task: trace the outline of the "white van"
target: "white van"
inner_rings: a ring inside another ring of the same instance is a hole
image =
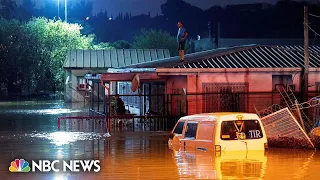
[[[268,148],[267,139],[266,134],[261,121],[257,115],[252,113],[224,112],[220,112],[218,113],[206,113],[187,116],[180,118],[176,124],[169,137],[168,144],[169,148],[175,147],[175,149],[178,147],[187,150],[200,150],[221,152],[222,151],[232,151],[255,150],[264,150]]]

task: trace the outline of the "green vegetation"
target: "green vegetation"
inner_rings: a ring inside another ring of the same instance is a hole
[[[111,43],[111,46],[117,49],[131,49],[132,45],[132,44],[127,41],[123,40],[119,40],[113,43]]]
[[[133,44],[123,40],[121,40],[111,43],[105,43],[101,42],[95,43],[95,35],[92,34],[84,35],[81,32],[83,28],[80,24],[71,23],[67,23],[60,20],[53,20],[45,18],[32,18],[26,22],[22,22],[14,19],[10,20],[0,18],[0,91],[4,89],[7,90],[9,96],[20,95],[40,94],[46,92],[62,91],[64,87],[64,75],[63,64],[66,58],[67,52],[74,49],[108,49],[112,48],[123,49],[137,48],[146,49],[169,49],[172,56],[177,54],[177,44],[175,38],[165,31],[157,30],[142,30],[141,34],[135,37]]]
[[[133,47],[139,49],[169,49],[171,57],[172,56],[174,56],[178,55],[178,48],[176,38],[172,36],[167,32],[160,30],[156,30],[150,29],[152,30],[148,30],[142,29],[140,35],[136,35],[134,40]]]
[[[63,65],[68,50],[75,49],[91,49],[112,48],[107,44],[100,44],[96,45],[93,43],[94,35],[82,35],[80,32],[82,28],[80,24],[71,24],[63,22],[60,20],[51,20],[44,18],[33,18],[27,22],[20,22],[16,20],[12,20],[0,19],[0,69],[0,82],[2,82],[1,87],[4,88],[10,89],[9,95],[20,94],[28,94],[31,92],[35,92],[39,93],[48,90],[59,90],[63,89]]]

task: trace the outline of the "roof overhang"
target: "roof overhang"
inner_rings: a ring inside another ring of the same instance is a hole
[[[250,73],[259,72],[302,72],[302,68],[157,68],[156,71],[158,73],[241,73],[252,72]],[[309,72],[320,72],[320,67],[318,68],[309,68]]]
[[[143,72],[141,68],[141,71],[128,71],[124,70],[120,72],[109,72],[102,74],[101,73],[100,80],[103,81],[132,81],[133,77],[137,74],[139,75],[139,78],[141,82],[153,81],[155,80],[159,81],[164,80],[163,77],[161,77],[157,74],[155,70],[153,71],[149,71]],[[145,69],[144,67],[143,69]]]
[[[95,75],[86,75],[85,78],[88,79],[99,79],[102,81],[132,81],[134,75],[139,74],[140,80],[146,82],[146,81],[161,80],[165,80],[164,76],[173,75],[187,75],[203,73],[297,73],[302,72],[302,68],[126,68],[122,69],[109,69],[106,73]],[[316,72],[320,73],[320,68],[309,68],[309,72]]]

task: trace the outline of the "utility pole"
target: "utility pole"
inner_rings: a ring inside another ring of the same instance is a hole
[[[306,6],[304,6],[304,55],[305,53],[304,60],[304,65],[303,72],[301,78],[301,84],[300,93],[302,102],[304,102],[308,101],[308,78],[309,60],[309,33],[309,28],[308,15],[309,17],[308,11],[308,7]],[[308,115],[308,111],[309,110],[306,109],[302,110],[308,118],[309,117]]]
[[[60,0],[57,1],[58,5],[58,19],[60,19]]]
[[[305,56],[304,63],[304,72],[303,81],[304,79],[303,89],[304,91],[302,99],[304,103],[305,102],[308,101],[308,80],[309,62],[309,27],[308,16],[309,16],[308,12],[308,8],[306,5],[304,8],[304,52]]]
[[[67,0],[65,0],[65,21],[67,24]]]

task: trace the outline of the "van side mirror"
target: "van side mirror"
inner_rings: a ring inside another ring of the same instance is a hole
[[[174,135],[175,134],[171,133],[169,135],[169,139],[173,139]]]

